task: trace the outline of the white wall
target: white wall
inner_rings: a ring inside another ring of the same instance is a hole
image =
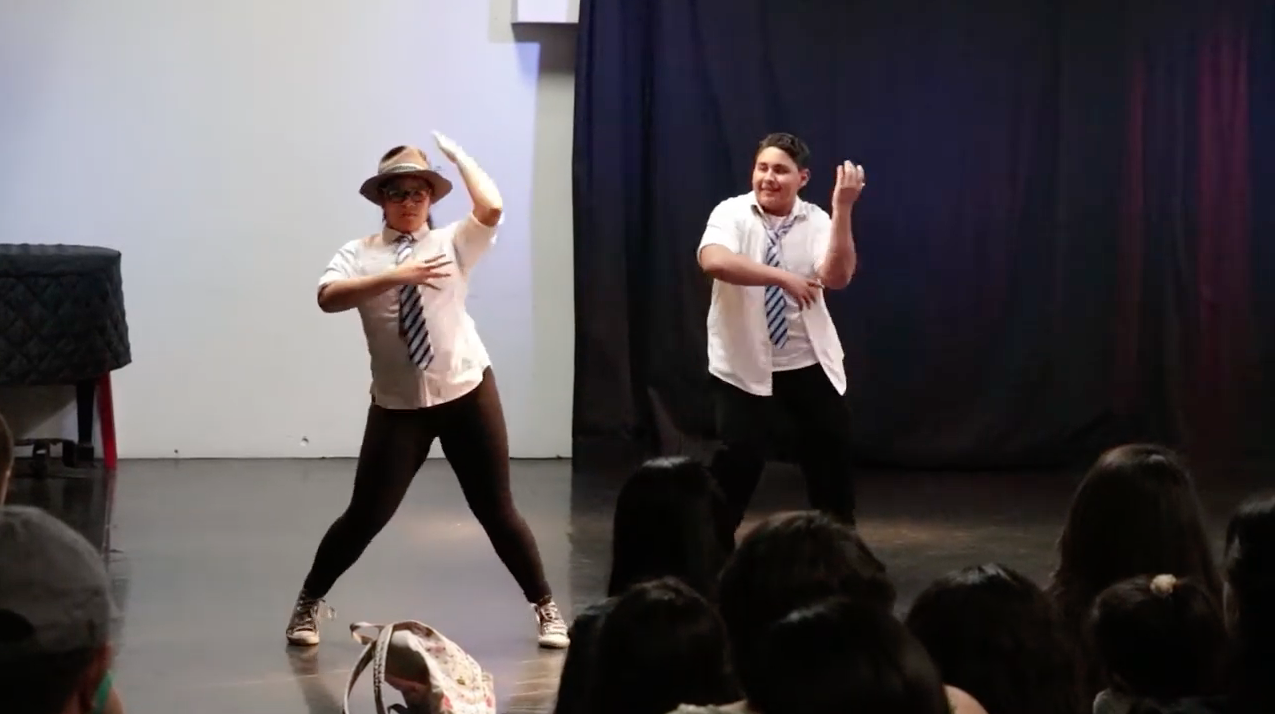
[[[428,135],[436,127],[459,141],[497,180],[507,203],[501,242],[475,273],[469,306],[495,363],[515,457],[569,456],[573,349],[570,176],[573,98],[573,27],[513,29],[511,0],[222,0],[200,3],[165,0],[7,0],[0,11],[0,241],[93,243],[121,250],[134,363],[114,375],[120,457],[295,457],[356,455],[368,398],[368,363],[356,314],[324,315],[314,304],[316,279],[339,244],[379,228],[379,212],[355,193],[384,150],[399,143],[419,143],[438,157]],[[4,391],[0,406],[21,433],[74,432],[67,391]],[[436,218],[450,221],[468,210],[463,190],[436,207]]]
[[[516,21],[526,23],[562,23],[573,24],[578,22],[580,6],[580,0],[514,0]]]

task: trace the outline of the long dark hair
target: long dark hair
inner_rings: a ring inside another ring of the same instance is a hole
[[[963,569],[939,578],[917,597],[905,621],[909,629],[925,646],[941,672],[945,683],[969,693],[991,714],[1078,714],[1082,711],[1074,653],[1054,605],[1037,584],[1016,571],[997,563]]]
[[[1057,548],[1059,561],[1047,591],[1058,605],[1069,634],[1083,646],[1082,629],[1097,595],[1112,584],[1137,575],[1169,574],[1196,579],[1212,596],[1220,600],[1222,585],[1206,534],[1196,488],[1190,474],[1175,452],[1160,446],[1136,444],[1118,447],[1103,454],[1082,481],[1074,495]],[[1081,698],[1094,696],[1105,685],[1095,665],[1087,668]],[[1081,660],[1092,663],[1094,658],[1086,655]]]
[[[716,520],[721,508],[722,496],[709,472],[701,463],[686,457],[665,457],[647,461],[632,474],[620,491],[614,511],[611,572],[607,589],[608,596],[618,596],[637,583],[666,576],[674,576],[710,600],[715,599],[717,578],[729,554],[718,535]]]
[[[872,604],[843,598],[833,598],[802,608],[780,619],[763,633],[757,655],[756,672],[742,678],[749,708],[768,714],[811,714],[817,712],[888,712],[892,714],[948,714],[949,707],[942,678],[921,644],[888,612]]]
[[[667,714],[682,704],[708,705],[729,703],[738,700],[739,693],[730,674],[726,631],[710,602],[673,577],[637,584],[623,595],[603,621],[598,637],[592,712],[612,714]]]
[[[1270,676],[1275,670],[1275,495],[1247,500],[1233,515],[1228,525],[1226,536],[1227,615],[1230,622],[1232,649],[1227,669],[1232,680],[1228,688],[1234,709],[1242,713],[1275,711],[1275,679]]]

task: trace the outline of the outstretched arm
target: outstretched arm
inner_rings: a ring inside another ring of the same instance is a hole
[[[857,267],[857,255],[853,238],[852,221],[853,208],[865,184],[865,176],[863,168],[848,161],[838,166],[833,193],[831,232],[828,249],[819,265],[819,278],[827,288],[840,289],[848,285]]]

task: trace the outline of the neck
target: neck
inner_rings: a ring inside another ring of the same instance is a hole
[[[765,214],[780,217],[785,217],[791,214],[795,206],[795,199],[781,206],[776,206],[768,207],[758,203],[762,210]]]

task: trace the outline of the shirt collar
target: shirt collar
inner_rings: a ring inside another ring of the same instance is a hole
[[[794,204],[791,215],[794,220],[806,218],[808,214],[808,203],[797,197]],[[749,192],[749,202],[756,215],[761,216],[766,215],[759,202],[755,192]]]
[[[394,245],[403,233],[388,226],[384,226],[381,235],[383,243],[387,245]],[[410,234],[413,243],[418,242],[425,238],[431,230],[426,226],[422,226],[422,228],[414,233]]]

